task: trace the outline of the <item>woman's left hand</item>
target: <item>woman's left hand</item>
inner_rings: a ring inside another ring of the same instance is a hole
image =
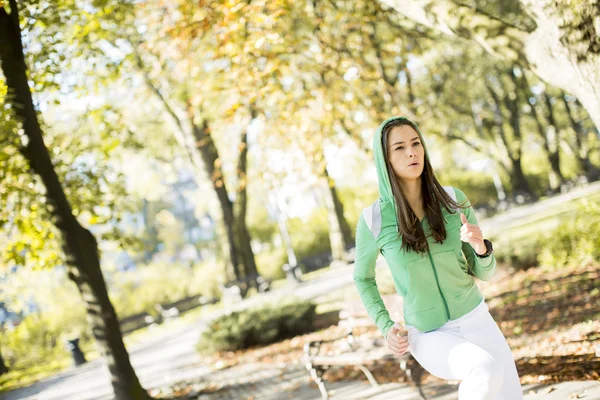
[[[460,231],[461,237],[461,241],[466,242],[470,244],[477,254],[484,254],[487,250],[483,238],[483,234],[481,230],[478,225],[468,223],[467,217],[461,212],[461,220],[462,224]]]

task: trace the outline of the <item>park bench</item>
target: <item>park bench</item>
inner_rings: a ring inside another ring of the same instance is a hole
[[[181,314],[197,307],[215,303],[219,300],[215,298],[210,299],[202,295],[194,295],[179,300],[175,302],[166,304],[161,304],[157,303],[154,307],[157,312],[154,316],[146,312],[142,312],[119,319],[121,330],[124,335],[149,326],[153,324],[160,324],[169,319],[176,318]]]
[[[125,335],[133,332],[140,329],[148,326],[155,322],[155,318],[145,311],[140,313],[136,314],[123,318],[119,320],[120,325],[122,334]]]
[[[209,304],[213,304],[217,302],[217,298],[209,299],[202,295],[194,295],[179,300],[172,303],[164,304],[157,303],[154,307],[158,313],[156,319],[156,320],[150,322],[162,323],[171,319],[177,318],[181,314],[195,308]]]
[[[222,295],[228,296],[237,301],[241,301],[246,295],[250,288],[254,287],[258,293],[264,293],[270,291],[272,282],[257,274],[252,274],[243,278],[230,281],[224,284],[220,283],[218,284]]]
[[[349,302],[340,312],[338,326],[346,329],[346,333],[341,337],[331,340],[313,341],[305,344],[303,362],[310,375],[311,379],[317,384],[323,399],[328,399],[328,393],[323,376],[328,369],[335,367],[353,366],[363,372],[372,386],[376,388],[380,386],[369,369],[377,363],[388,360],[398,362],[401,370],[412,381],[419,376],[422,369],[409,352],[398,358],[391,353],[384,338],[356,338],[355,329],[359,327],[373,326],[373,322],[368,316],[364,307],[360,301]],[[396,295],[382,296],[391,317],[396,321],[401,320],[401,297]],[[321,350],[324,343],[332,343],[337,350],[323,355]]]

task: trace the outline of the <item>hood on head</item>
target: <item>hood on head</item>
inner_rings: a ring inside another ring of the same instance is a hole
[[[412,122],[412,121],[405,117],[397,116],[385,120],[379,127],[373,139],[373,149],[379,185],[379,192],[382,199],[389,201],[393,201],[394,199],[392,192],[390,181],[385,163],[384,154],[384,148],[382,142],[382,133],[383,129],[390,121],[397,120],[404,120]],[[413,122],[417,128],[417,132],[420,138],[422,144],[425,150],[425,156],[430,164],[429,152],[428,152],[425,141],[417,125]]]

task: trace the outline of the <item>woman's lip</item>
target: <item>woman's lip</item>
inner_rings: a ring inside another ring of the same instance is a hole
[[[415,167],[419,165],[419,163],[417,163],[409,165],[409,167]]]

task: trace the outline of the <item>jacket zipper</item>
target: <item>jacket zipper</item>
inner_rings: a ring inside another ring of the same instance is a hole
[[[443,301],[447,315],[448,320],[450,320],[450,315],[448,305],[439,284],[439,281],[437,273],[429,247],[427,250],[428,254],[432,267],[436,281],[437,286]],[[421,225],[423,226],[424,217],[421,221]]]
[[[447,318],[450,319],[450,317],[448,305],[445,299],[440,286],[439,283],[438,277],[434,263],[429,249],[428,248],[428,253],[433,270],[437,285],[445,307],[447,315]]]

